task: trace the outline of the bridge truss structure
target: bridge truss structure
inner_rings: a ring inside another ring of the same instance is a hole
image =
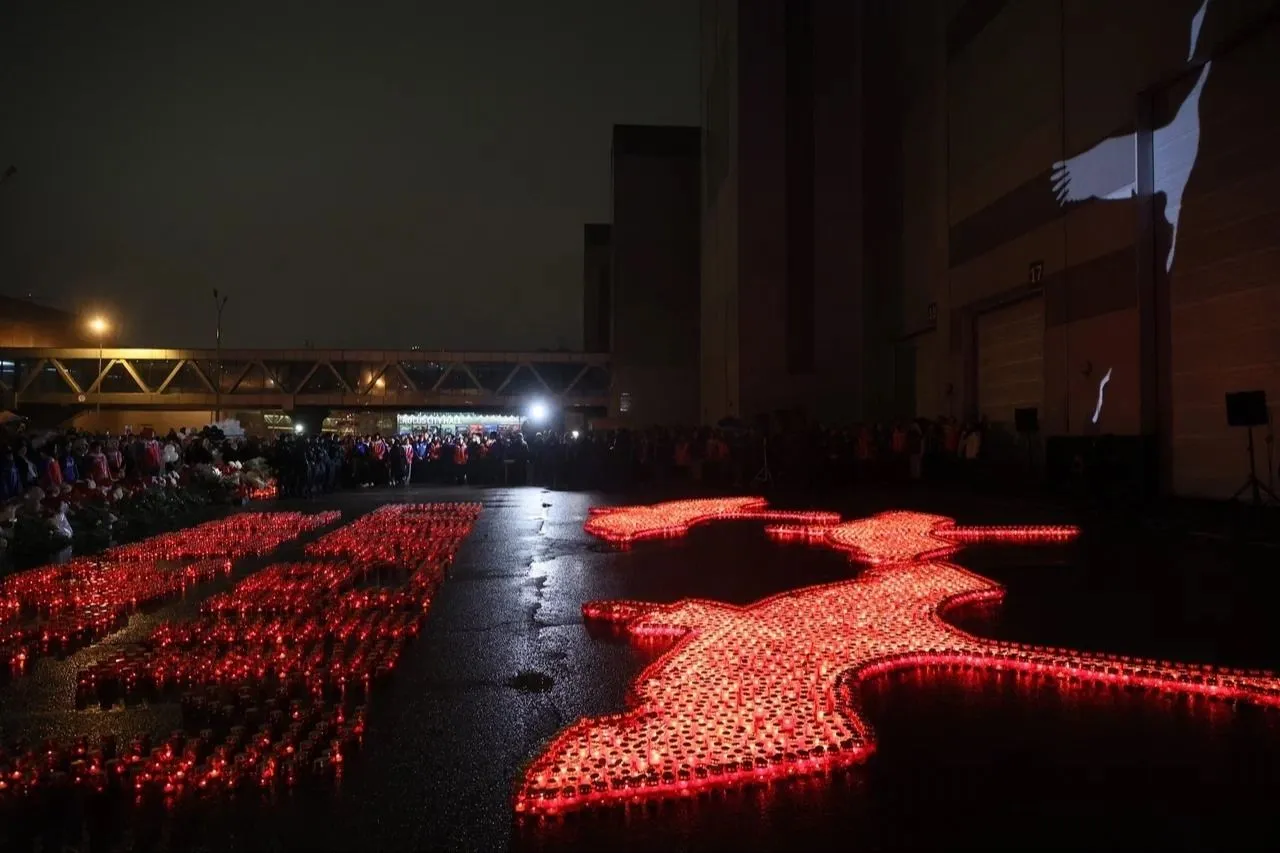
[[[344,408],[487,407],[515,408],[539,398],[563,407],[606,407],[609,398],[609,354],[546,352],[456,352],[409,350],[223,350],[197,349],[79,348],[0,348],[0,400],[6,407],[99,405],[112,408],[157,409],[293,410],[304,407]]]

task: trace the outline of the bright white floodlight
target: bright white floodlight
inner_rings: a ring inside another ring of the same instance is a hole
[[[301,422],[294,425],[294,429],[295,433],[300,434],[304,433],[304,426]]]
[[[549,409],[546,403],[542,401],[534,401],[529,407],[528,415],[530,420],[537,425],[545,422],[549,415]]]

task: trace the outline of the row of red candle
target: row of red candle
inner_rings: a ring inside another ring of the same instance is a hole
[[[518,812],[549,814],[603,803],[688,794],[695,790],[820,771],[864,759],[874,747],[874,735],[859,711],[856,688],[862,679],[895,669],[946,666],[1028,673],[1057,679],[1235,700],[1280,707],[1280,678],[1266,672],[1232,670],[987,640],[962,631],[945,621],[945,613],[957,607],[998,602],[1004,593],[999,585],[940,558],[970,541],[1061,542],[1076,536],[1074,527],[957,528],[950,518],[896,511],[836,525],[792,525],[825,529],[817,544],[842,550],[870,566],[848,580],[781,593],[745,608],[701,599],[656,606],[634,601],[591,602],[583,606],[584,617],[621,624],[632,637],[676,643],[635,678],[630,712],[609,717],[585,718],[562,732],[529,767],[515,803]],[[633,511],[637,525],[668,514],[661,505]],[[629,513],[624,508],[593,516],[587,524]],[[696,509],[682,502],[675,515],[690,519]],[[707,509],[731,517],[714,500]]]
[[[585,531],[620,546],[643,539],[684,535],[693,525],[722,520],[754,520],[768,522],[767,533],[777,539],[824,540],[833,547],[850,552],[858,560],[873,563],[919,560],[953,553],[961,542],[1067,542],[1078,536],[1078,528],[1068,525],[958,527],[952,519],[916,513],[884,513],[886,520],[895,516],[914,521],[919,534],[904,538],[900,529],[886,535],[885,528],[841,523],[839,514],[825,511],[788,511],[769,508],[765,499],[750,497],[728,497],[673,501],[653,505],[593,508],[584,527]]]
[[[159,625],[149,641],[150,650],[138,660],[109,660],[80,674],[80,693],[117,694],[120,684],[161,690],[203,684],[231,684],[251,675],[260,679],[287,681],[300,677],[308,693],[321,694],[335,686],[360,686],[395,666],[403,640],[417,633],[417,620],[426,607],[428,597],[465,528],[452,515],[407,505],[393,505],[327,535],[326,541],[345,548],[352,536],[376,537],[389,533],[405,546],[400,553],[423,553],[416,540],[437,540],[437,531],[444,531],[428,559],[413,572],[413,583],[395,589],[349,589],[371,569],[329,562],[278,564],[243,580],[234,589],[206,602],[202,618],[180,625]],[[466,519],[474,513],[474,506],[460,509]],[[413,519],[428,522],[427,528],[414,524]]]
[[[393,637],[413,636],[420,614],[422,598],[406,590],[371,592],[364,590],[354,590],[327,600],[322,621],[297,602],[296,610],[282,614],[259,613],[245,614],[229,611],[233,616],[181,625],[161,626],[151,640],[153,648],[188,652],[204,647],[263,647],[273,651],[285,648],[297,648],[318,639],[346,640],[352,637],[363,637],[373,632]]]
[[[122,627],[136,607],[183,593],[190,587],[229,573],[234,558],[259,553],[338,519],[339,513],[244,513],[176,533],[167,533],[141,542],[109,549],[104,555],[21,572],[6,579],[0,590],[0,661],[7,661],[9,675],[23,675],[34,656],[64,653],[93,642]],[[173,564],[193,560],[185,565]]]
[[[329,563],[302,562],[274,564],[240,582],[234,591],[218,594],[206,600],[200,608],[203,613],[235,612],[242,608],[258,612],[279,612],[301,602],[306,602],[318,596],[328,594],[354,583],[356,575],[355,567],[348,563]],[[187,624],[188,630],[195,627]]]
[[[274,479],[269,479],[266,484],[260,487],[255,487],[250,489],[247,496],[250,500],[275,500],[278,496],[278,482]]]
[[[75,559],[67,563],[33,569],[11,575],[0,584],[0,614],[16,616],[24,612],[46,614],[79,604],[81,595],[109,590],[115,600],[135,604],[145,600],[146,590],[133,589],[134,584],[152,579],[144,573],[158,562],[220,558],[234,560],[245,555],[265,553],[283,542],[337,520],[340,514],[327,512],[308,515],[300,513],[245,513],[206,523],[183,531],[167,533],[131,544],[112,548],[99,557]],[[115,570],[116,574],[107,582],[94,583],[102,573]],[[141,574],[136,563],[143,563]]]
[[[840,514],[826,511],[790,511],[769,509],[764,499],[753,497],[727,497],[674,501],[648,506],[598,508],[590,512],[585,528],[586,532],[618,545],[626,545],[642,539],[684,535],[693,525],[722,520],[753,520],[815,526],[829,526],[839,522]]]
[[[357,616],[338,616],[321,624],[315,619],[273,620],[265,624],[246,626],[250,635],[240,639],[232,630],[199,635],[199,644],[166,646],[115,657],[83,670],[78,677],[79,691],[86,699],[90,693],[115,692],[121,683],[139,688],[149,685],[157,691],[200,684],[235,685],[251,679],[262,681],[292,681],[300,678],[310,692],[322,692],[330,683],[360,684],[395,667],[405,641],[418,634],[419,614],[375,612]]]
[[[182,689],[184,728],[201,734],[156,750],[137,743],[126,758],[110,764],[105,753],[79,766],[81,791],[121,790],[160,795],[169,801],[203,792],[275,787],[306,775],[339,773],[348,751],[358,743],[364,724],[363,706],[351,709],[376,678],[391,673],[407,639],[417,633],[431,594],[479,511],[479,505],[406,505],[386,508],[330,535],[330,542],[349,548],[360,537],[392,536],[402,543],[401,554],[431,553],[432,558],[415,565],[320,562],[279,564],[242,580],[229,592],[208,601],[201,615],[188,623],[159,625],[144,645],[128,649],[79,673],[77,702],[135,697],[162,698]],[[8,767],[11,789],[37,793],[56,782],[45,758],[54,756],[66,766],[78,750],[53,747],[43,752],[27,751],[17,775]],[[425,549],[420,540],[431,540],[437,547]],[[0,753],[0,772],[7,764]]]
[[[869,519],[861,519],[832,526],[817,543],[846,552],[856,561],[876,565],[891,565],[897,563],[914,563],[943,558],[955,553],[965,544],[977,542],[1012,544],[1065,543],[1078,537],[1080,528],[1070,525],[995,526],[959,527],[951,518],[912,511],[883,512]]]
[[[105,557],[121,560],[177,560],[219,556],[234,559],[245,556],[265,554],[308,531],[317,530],[340,519],[341,512],[335,510],[309,514],[297,512],[250,512],[240,513],[189,529],[169,533],[109,550]]]
[[[65,747],[51,741],[31,748],[0,749],[0,804],[51,789],[73,789],[92,794],[122,794],[137,798],[156,796],[171,802],[182,796],[219,793],[249,788],[270,789],[283,785],[293,785],[307,777],[340,773],[345,754],[358,745],[364,733],[365,713],[363,706],[349,712],[342,707],[294,702],[287,714],[277,709],[251,733],[244,725],[231,726],[222,739],[211,728],[189,736],[185,730],[177,730],[164,742],[154,746],[147,737],[135,739],[128,747],[118,751],[114,737],[106,735],[97,747],[90,747],[88,738],[80,738]]]
[[[479,503],[417,505],[407,504],[386,505],[351,524],[327,534],[309,545],[306,550],[307,556],[325,558],[347,558],[359,564],[417,565],[427,561],[439,563],[450,558],[457,545],[468,533],[481,508]],[[434,532],[431,537],[422,537],[418,533],[425,524]]]
[[[146,564],[129,565],[105,564],[79,571],[75,590],[67,599],[49,603],[48,610],[41,618],[26,619],[18,618],[0,626],[0,648],[11,648],[41,655],[66,653],[122,627],[136,605],[180,594],[188,588],[230,573],[231,561],[218,559],[200,561],[178,569],[168,569]],[[129,590],[130,598],[122,601],[118,593],[122,589]]]

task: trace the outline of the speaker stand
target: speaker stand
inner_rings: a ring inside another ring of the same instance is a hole
[[[1266,503],[1280,503],[1280,498],[1265,484],[1256,476],[1256,464],[1254,448],[1253,427],[1249,426],[1248,431],[1247,453],[1249,460],[1249,476],[1239,489],[1231,496],[1233,501],[1239,500],[1241,496],[1247,492],[1251,493],[1251,503],[1255,506],[1260,506]]]

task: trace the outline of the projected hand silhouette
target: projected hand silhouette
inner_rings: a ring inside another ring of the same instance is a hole
[[[1164,124],[1153,129],[1151,145],[1157,159],[1153,192],[1165,195],[1164,216],[1171,232],[1165,266],[1166,273],[1171,270],[1176,249],[1178,221],[1183,195],[1197,158],[1200,134],[1199,101],[1212,64],[1205,63],[1193,85],[1183,99],[1175,115]],[[1059,205],[1091,199],[1116,200],[1136,195],[1136,134],[1125,134],[1106,139],[1074,157],[1054,162],[1051,172],[1051,183]],[[1205,0],[1192,19],[1188,63],[1193,62],[1209,0]]]
[[[1092,198],[1112,200],[1132,197],[1137,190],[1133,179],[1135,155],[1135,136],[1130,134],[1106,139],[1089,149],[1065,161],[1055,161],[1051,175],[1054,191],[1059,204],[1082,201]]]

